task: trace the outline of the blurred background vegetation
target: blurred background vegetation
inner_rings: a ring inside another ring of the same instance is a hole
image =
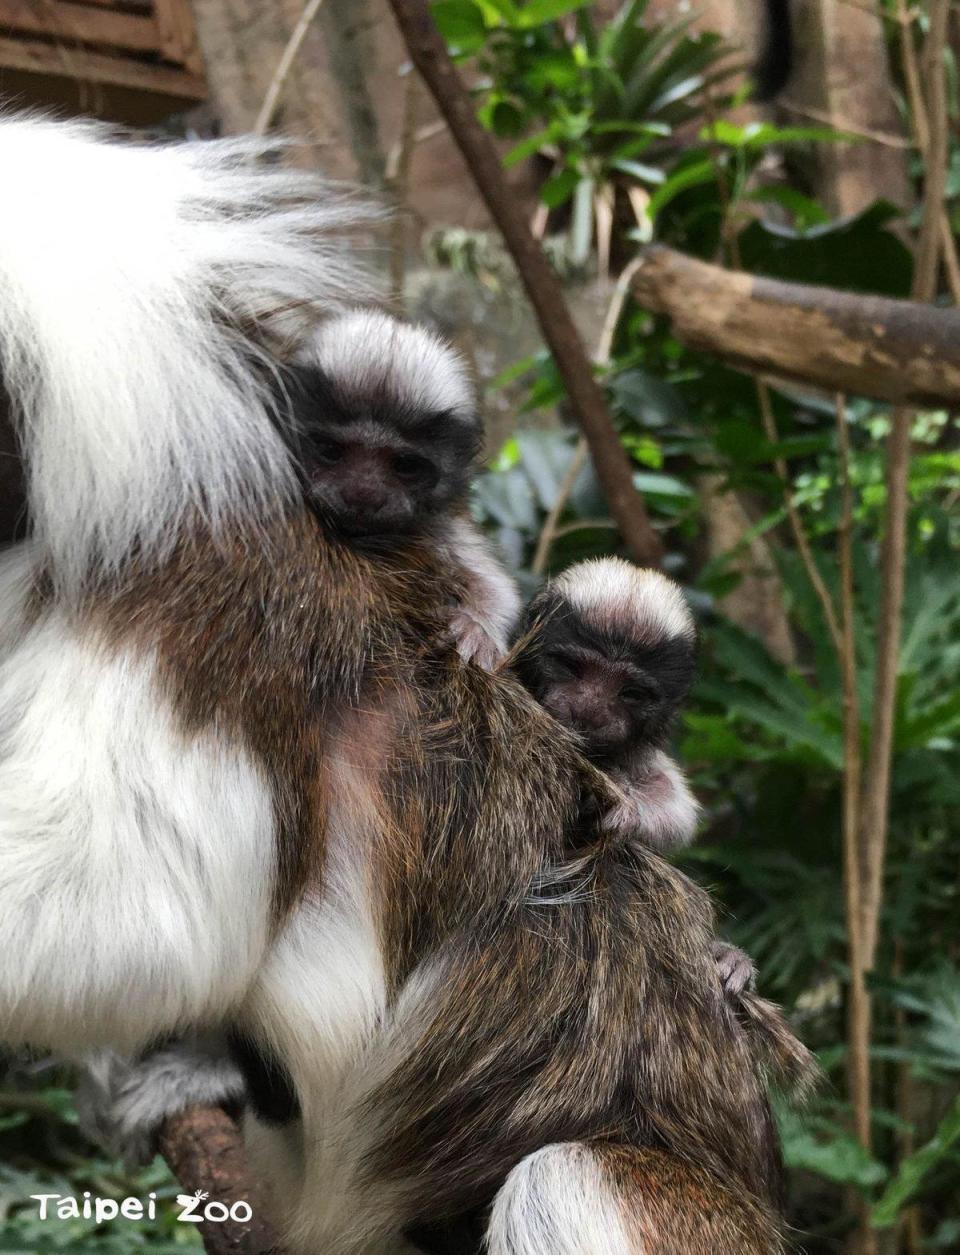
[[[864,745],[871,724],[885,509],[884,442],[892,421],[888,407],[849,396],[839,426],[835,398],[757,382],[681,345],[665,322],[634,307],[618,278],[650,240],[760,274],[891,296],[910,295],[929,141],[914,84],[933,5],[797,0],[797,71],[772,107],[753,102],[749,77],[760,5],[554,0],[437,0],[434,18],[474,91],[478,116],[495,137],[518,199],[564,282],[634,467],[635,482],[667,546],[666,568],[684,585],[702,623],[701,675],[677,742],[706,810],[701,837],[682,863],[715,893],[725,933],[756,959],[760,990],[784,1003],[800,1035],[817,1051],[828,1080],[804,1111],[779,1105],[797,1250],[842,1251],[858,1206],[884,1252],[960,1252],[960,513],[960,431],[951,412],[913,414],[905,601],[897,677],[890,825],[878,959],[868,981],[873,1007],[871,1145],[854,1135],[846,1068],[847,923],[842,873],[844,750],[841,664],[812,575],[838,605],[844,485],[852,485],[855,667]],[[475,364],[490,425],[489,465],[476,484],[474,509],[527,589],[577,558],[621,551],[620,540],[508,257],[400,49],[384,3],[327,1],[276,94],[271,124],[319,141],[310,158],[335,173],[363,179],[405,206],[385,250],[397,305],[452,335]],[[153,1226],[38,1223],[30,1193],[175,1193],[161,1162],[133,1177],[92,1149],[77,1131],[65,1072],[53,1062],[11,1062],[0,1096],[0,1251],[180,1251],[198,1239],[167,1215]],[[252,125],[301,6],[204,0],[192,6],[206,59],[209,99],[160,123],[173,134],[243,129]],[[950,124],[943,216],[952,237],[960,226],[957,64],[960,30],[954,10],[944,55],[923,71],[945,76]],[[947,247],[937,300],[955,303],[959,294],[954,251]]]

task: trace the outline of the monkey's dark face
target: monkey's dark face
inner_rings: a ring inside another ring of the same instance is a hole
[[[291,374],[288,390],[294,404],[296,424],[295,444],[306,500],[322,520],[347,537],[386,539],[415,532],[466,495],[479,442],[479,423],[448,412],[421,411],[392,402],[387,386],[350,396],[316,369],[299,368]]]
[[[689,688],[694,670],[693,642],[678,637],[641,645],[594,629],[564,602],[547,609],[539,602],[540,624],[529,645],[523,648],[516,664],[518,676],[531,693],[557,720],[577,734],[588,756],[600,763],[609,762],[640,746],[657,746],[667,739],[673,718]]]

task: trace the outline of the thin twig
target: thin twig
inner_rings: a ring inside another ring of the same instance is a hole
[[[833,599],[818,567],[796,503],[788,466],[786,460],[776,455],[773,459],[774,470],[781,484],[788,521],[806,573],[820,603],[831,639],[838,655],[842,655],[843,645],[842,635]],[[756,379],[756,389],[763,426],[768,440],[772,445],[778,445],[780,437],[774,413],[770,389],[764,380]]]
[[[919,66],[913,41],[912,18],[907,9],[906,0],[897,0],[897,17],[901,28],[900,37],[901,60],[906,88],[910,115],[916,145],[922,155],[926,154],[929,144],[929,128],[920,80]]]
[[[907,540],[908,481],[911,452],[912,411],[900,407],[894,411],[887,446],[887,497],[884,540],[881,563],[882,579],[875,678],[871,746],[863,782],[860,849],[864,875],[864,892],[862,902],[864,948],[862,957],[868,972],[875,965],[889,817],[889,799],[901,621],[904,590]],[[930,133],[926,153],[924,211],[915,266],[913,295],[916,300],[932,302],[936,294],[941,234],[941,209],[945,187],[949,137],[944,58],[949,12],[948,0],[932,0],[926,50],[927,114]]]
[[[844,765],[843,788],[843,863],[845,908],[850,976],[848,996],[849,1048],[847,1072],[857,1140],[866,1150],[871,1147],[869,1042],[871,1033],[871,1006],[863,967],[862,880],[859,852],[859,806],[861,769],[860,716],[857,680],[853,562],[853,516],[854,492],[851,477],[850,439],[844,394],[836,394],[835,409],[841,489],[841,507],[838,534],[841,616],[841,645],[839,657],[842,678]]]
[[[532,574],[543,575],[552,545],[558,534],[558,523],[576,482],[586,462],[589,450],[585,439],[581,434],[575,447],[570,464],[558,488],[555,499],[546,517],[540,533],[531,565]]]
[[[558,488],[557,494],[542,527],[531,566],[532,572],[540,576],[545,570],[551,547],[558,534],[558,523],[579,475],[587,459],[588,445],[582,434],[575,448],[571,462]],[[619,277],[609,304],[595,354],[595,362],[604,367],[610,361],[615,334],[629,292],[631,280],[642,262],[638,259],[633,259]]]
[[[403,314],[405,303],[404,292],[406,268],[406,249],[407,223],[402,207],[406,199],[413,153],[416,142],[416,122],[420,83],[415,73],[411,71],[407,76],[405,84],[400,144],[395,167],[388,175],[388,184],[395,206],[391,227],[390,256],[390,287],[393,306],[398,314]]]
[[[590,447],[591,454],[612,513],[629,548],[640,562],[659,566],[664,546],[634,485],[632,463],[613,424],[604,394],[593,373],[559,280],[530,231],[514,191],[508,186],[496,148],[476,117],[474,103],[460,79],[424,0],[389,0],[411,58],[435,100],[493,218],[502,233],[566,389],[573,410]]]
[[[291,34],[272,78],[254,126],[254,134],[262,136],[267,133],[277,108],[281,92],[309,29],[324,0],[308,0]]]
[[[415,147],[444,133],[447,128],[444,119],[439,119],[416,129],[413,140]],[[389,148],[385,166],[385,177],[389,181],[395,178],[402,154],[403,140],[402,136]]]
[[[899,150],[911,149],[912,145],[911,141],[897,134],[869,128],[840,119],[830,113],[805,104],[801,105],[788,99],[778,100],[778,106],[788,112],[831,127],[831,128],[881,146]]]
[[[912,24],[917,11],[908,11],[905,0],[897,0],[897,15],[900,26],[900,39],[901,59],[909,109],[916,147],[927,164],[930,142],[930,126],[922,90],[920,70],[913,39]],[[954,304],[960,304],[960,260],[946,205],[941,203],[940,216],[940,247],[945,270]]]
[[[947,210],[944,206],[941,216],[941,246],[944,268],[952,300],[955,305],[960,305],[960,260],[955,239]]]

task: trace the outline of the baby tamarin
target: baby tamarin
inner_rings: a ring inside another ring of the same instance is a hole
[[[548,582],[528,606],[520,626],[514,668],[525,687],[559,721],[577,734],[588,758],[606,771],[621,791],[621,799],[603,818],[604,826],[662,851],[687,845],[694,837],[699,809],[680,768],[664,749],[677,711],[689,691],[695,672],[696,632],[693,618],[677,585],[659,572],[638,568],[620,559],[610,558],[579,563]],[[717,941],[714,954],[727,992],[737,996],[751,981],[755,972],[750,958],[739,949]]]
[[[352,545],[382,550],[426,535],[436,555],[453,570],[463,595],[451,613],[450,629],[461,656],[490,670],[503,655],[521,604],[513,583],[493,556],[481,532],[470,520],[465,500],[482,441],[482,425],[466,369],[455,351],[426,329],[405,324],[379,311],[355,311],[323,321],[300,347],[283,380],[292,417],[292,437],[307,502],[328,529]]]
[[[322,322],[299,349],[285,380],[292,416],[292,435],[307,502],[327,527],[349,544],[384,549],[414,535],[427,536],[436,555],[455,572],[462,597],[451,610],[450,631],[463,658],[490,669],[501,659],[520,610],[516,590],[466,512],[466,496],[483,435],[475,398],[464,368],[456,353],[430,332],[374,311],[356,311]],[[589,757],[609,773],[621,789],[622,799],[604,818],[605,826],[639,837],[658,849],[676,848],[692,840],[699,809],[678,766],[662,748],[694,673],[695,626],[678,587],[661,574],[612,559],[577,566],[549,583],[533,601],[523,623],[538,626],[516,661],[523,684],[558,720],[578,733]],[[738,993],[753,978],[753,966],[742,951],[718,944],[718,967],[728,989]]]

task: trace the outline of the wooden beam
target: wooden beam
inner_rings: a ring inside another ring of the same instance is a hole
[[[644,309],[670,317],[676,337],[692,348],[704,350],[751,374],[767,375],[833,392],[849,392],[899,404],[945,408],[960,406],[960,310],[767,279],[701,262],[664,246],[649,247],[631,285],[632,295]]]
[[[154,17],[160,37],[160,47],[165,57],[182,65],[191,72],[202,75],[204,67],[194,20],[187,0],[154,0]]]
[[[141,52],[160,52],[161,44],[157,23],[151,16],[105,10],[63,0],[45,0],[40,5],[34,0],[0,0],[0,30],[45,35],[68,41],[71,45],[94,44]]]
[[[205,81],[201,76],[173,66],[147,64],[129,58],[115,57],[78,48],[45,44],[28,40],[0,38],[0,77],[4,68],[32,73],[64,77],[78,81],[123,87],[135,91],[165,95],[189,101],[205,100],[207,92]]]

